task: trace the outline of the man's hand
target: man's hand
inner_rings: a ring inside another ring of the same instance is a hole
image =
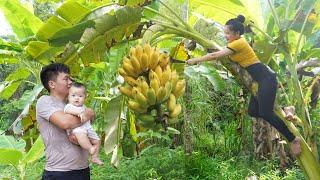
[[[73,143],[77,145],[79,145],[78,141],[75,135],[74,134],[70,134],[68,137],[70,142],[71,141]]]
[[[91,120],[91,122],[92,122],[95,116],[95,115],[94,111],[90,108],[86,108],[86,110],[82,113],[80,114],[81,122],[85,122],[89,120]]]

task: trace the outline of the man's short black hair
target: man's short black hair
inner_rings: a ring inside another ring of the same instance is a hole
[[[48,83],[51,80],[56,80],[57,77],[59,73],[64,73],[69,74],[70,72],[70,70],[68,66],[64,64],[60,63],[53,63],[43,67],[40,74],[41,81],[43,86],[50,92],[49,86]]]

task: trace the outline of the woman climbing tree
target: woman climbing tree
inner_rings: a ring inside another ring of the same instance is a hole
[[[227,21],[224,27],[224,31],[225,37],[228,42],[227,47],[221,50],[216,52],[210,53],[199,58],[189,59],[186,63],[190,65],[193,65],[201,62],[214,60],[214,59],[225,56],[230,56],[230,59],[240,64],[244,68],[248,71],[254,81],[258,82],[258,91],[257,96],[252,96],[250,100],[248,111],[249,115],[253,117],[258,117],[262,118],[267,121],[279,131],[282,135],[286,137],[291,144],[291,150],[294,155],[299,155],[301,151],[300,142],[301,141],[299,137],[295,137],[282,120],[275,114],[274,109],[274,104],[276,95],[277,87],[278,82],[277,81],[276,74],[267,66],[261,63],[253,50],[248,43],[245,38],[240,36],[244,33],[244,25],[245,17],[240,14],[237,18],[231,19]],[[287,118],[291,118],[292,114],[287,114]]]

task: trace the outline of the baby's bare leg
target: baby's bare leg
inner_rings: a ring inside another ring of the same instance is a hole
[[[97,147],[93,146],[90,141],[90,140],[87,135],[86,133],[74,133],[77,139],[80,146],[85,149],[88,150],[91,155],[95,154],[97,150]]]
[[[95,153],[93,154],[92,155],[92,162],[98,164],[98,165],[102,165],[104,164],[99,158],[99,150],[101,142],[100,140],[90,138],[90,140],[92,144],[96,149]]]

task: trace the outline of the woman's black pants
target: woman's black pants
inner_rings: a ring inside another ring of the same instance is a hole
[[[283,121],[275,114],[274,109],[274,105],[276,94],[278,84],[277,80],[276,75],[270,68],[261,63],[256,63],[246,68],[246,69],[254,80],[258,83],[258,92],[256,97],[254,96],[251,97],[249,105],[248,110],[249,115],[253,117],[258,117],[262,118],[267,121],[280,132],[283,136],[287,138],[289,142],[293,141],[295,138],[294,134],[290,131]]]

